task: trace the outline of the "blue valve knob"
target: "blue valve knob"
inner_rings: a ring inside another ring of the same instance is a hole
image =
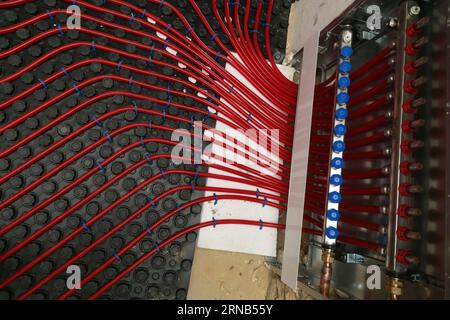
[[[340,202],[342,198],[340,193],[335,191],[331,192],[330,192],[328,196],[328,200],[333,203],[340,203]]]
[[[343,124],[339,124],[334,127],[334,134],[337,136],[343,136],[345,135],[347,131],[347,127]]]
[[[325,232],[326,236],[330,239],[336,239],[338,237],[339,233],[337,229],[333,227],[328,227]]]
[[[349,87],[351,82],[349,78],[350,77],[341,77],[340,79],[339,77],[338,84],[341,89],[345,89]]]
[[[342,158],[338,157],[331,159],[331,164],[332,168],[337,169],[342,169],[344,166],[344,162]]]
[[[353,55],[353,51],[352,47],[348,46],[345,46],[341,48],[341,56],[344,58],[348,58],[352,56]]]
[[[347,109],[343,108],[338,108],[336,111],[335,116],[337,119],[341,121],[344,120],[348,117],[348,113]]]
[[[332,147],[333,151],[339,153],[339,152],[343,152],[345,149],[345,143],[342,141],[338,141],[334,142]]]
[[[340,63],[339,67],[339,71],[342,73],[349,73],[352,69],[352,65],[351,63],[347,61],[344,61]]]
[[[350,98],[349,94],[345,92],[342,92],[338,94],[336,98],[337,103],[342,104],[346,104],[348,103]]]
[[[327,216],[328,220],[333,221],[338,221],[340,218],[340,214],[338,210],[334,209],[329,209],[327,212]]]
[[[342,185],[343,181],[343,180],[342,176],[338,174],[335,174],[330,177],[330,183],[335,186],[339,186]]]

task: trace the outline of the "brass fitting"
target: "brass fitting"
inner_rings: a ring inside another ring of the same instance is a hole
[[[334,259],[334,253],[332,249],[325,249],[323,250],[322,259],[323,263],[320,282],[320,293],[325,296],[328,297],[330,292],[330,287],[332,276],[332,271]]]
[[[398,300],[399,298],[403,293],[403,281],[397,278],[389,278],[388,284],[388,291],[390,295],[390,299],[393,300]]]

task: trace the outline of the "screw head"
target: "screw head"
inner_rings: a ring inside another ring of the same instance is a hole
[[[393,18],[390,18],[388,22],[388,26],[391,28],[396,28],[398,25],[398,20],[396,18],[392,17]]]
[[[352,32],[349,30],[345,30],[342,35],[342,41],[345,43],[350,43],[352,40]]]
[[[410,15],[419,15],[421,10],[422,9],[418,6],[412,6],[410,9]]]

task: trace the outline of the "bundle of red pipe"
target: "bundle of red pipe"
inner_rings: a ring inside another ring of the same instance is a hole
[[[125,58],[144,61],[151,66],[146,70],[122,62],[119,67],[139,75],[152,76],[170,83],[177,83],[200,94],[194,95],[181,90],[170,90],[174,96],[189,97],[216,111],[212,113],[179,103],[171,105],[182,110],[199,112],[236,129],[280,129],[280,140],[275,142],[280,150],[279,157],[283,162],[274,176],[261,175],[254,168],[237,164],[234,169],[223,165],[202,163],[220,170],[225,174],[198,173],[202,176],[232,181],[279,193],[279,197],[263,191],[258,198],[253,191],[239,190],[216,187],[197,187],[198,190],[218,192],[215,197],[204,197],[181,205],[181,210],[198,203],[227,199],[251,201],[285,210],[288,189],[293,131],[298,86],[283,76],[276,65],[271,53],[270,38],[271,16],[273,0],[266,2],[258,1],[255,16],[249,17],[251,1],[224,2],[223,13],[219,11],[216,0],[211,0],[211,7],[222,32],[230,42],[232,49],[226,46],[210,25],[194,0],[189,0],[189,4],[202,22],[217,50],[203,42],[181,12],[168,1],[148,0],[155,6],[169,7],[185,27],[186,33],[180,32],[157,16],[127,1],[109,0],[100,6],[80,0],[75,3],[87,9],[81,15],[81,19],[95,22],[106,27],[116,28],[140,37],[149,37],[156,46],[128,40],[101,31],[80,27],[79,32],[123,44],[128,43],[145,52],[157,52],[172,63],[98,44],[79,41],[60,46],[13,73],[0,77],[0,83],[13,82],[48,60],[67,51],[84,46],[106,52],[113,52]],[[323,174],[326,170],[324,150],[329,149],[330,116],[333,105],[334,78],[317,85],[314,128],[310,168],[316,174],[308,180],[308,197],[319,200],[316,205],[308,204],[307,209],[321,218],[324,191]],[[147,100],[163,106],[167,102],[154,97],[123,90],[113,90],[87,99],[0,152],[0,157],[6,157],[62,122],[98,101],[117,94],[141,101]],[[0,263],[21,250],[97,196],[144,164],[162,157],[170,158],[171,154],[161,154],[141,161],[128,168],[16,245],[9,248],[0,255]],[[55,244],[7,277],[0,285],[0,289],[4,288],[64,245],[144,186],[162,178],[162,174],[158,174],[140,184]],[[127,111],[133,111],[162,116],[161,112],[134,106],[125,106],[109,112],[79,128],[0,177],[1,185],[19,173],[102,121]],[[80,151],[0,203],[0,209],[6,208],[68,166],[105,143],[116,135],[149,124],[136,122],[115,130]],[[44,102],[1,127],[0,135],[49,108],[61,100],[105,79],[111,79],[118,83],[130,80],[114,74],[104,74],[84,81]],[[25,299],[64,270],[152,206],[149,202],[39,281],[18,298]],[[52,83],[66,74],[93,63],[116,68],[118,63],[100,58],[87,58],[70,65],[0,103],[0,110],[9,111],[13,103]],[[93,175],[99,169],[94,167],[57,192],[0,229],[0,236],[4,236],[19,225]],[[283,229],[282,225],[258,221],[236,220],[216,220],[189,227],[161,243],[160,248],[181,236],[200,228],[226,224],[241,224]],[[44,32],[0,53],[0,59],[19,53],[30,46],[51,36],[67,32],[67,27],[61,26]],[[31,19],[0,29],[0,37],[57,15],[66,13],[66,9],[54,9],[37,15]],[[99,163],[100,168],[106,168],[115,159],[143,143],[153,142],[170,145],[175,143],[164,139],[144,139],[130,144]],[[117,275],[89,298],[96,298],[158,250],[154,248]],[[355,88],[362,88],[376,76],[363,77],[368,68],[383,61],[387,51],[354,73]],[[178,213],[179,208],[168,213],[126,245],[117,254],[123,254],[164,221]],[[189,77],[190,81],[152,71],[151,65],[172,68],[175,72]],[[133,19],[143,27],[137,30],[128,26],[129,16],[116,10],[116,6],[127,6],[134,14]],[[303,230],[308,233],[321,235],[322,221],[307,215],[305,219],[313,228]],[[342,236],[341,241],[373,250],[377,250],[377,244]],[[220,60],[235,68],[258,92],[253,91],[220,64]],[[115,260],[113,256],[82,280],[86,284]],[[0,2],[0,9],[24,5],[33,0],[14,0]],[[256,163],[267,163],[269,160],[250,148],[245,151]],[[166,92],[168,88],[133,80],[138,85],[156,91]],[[190,187],[179,186],[165,192],[152,200],[156,203],[168,195]],[[92,16],[88,13],[107,13],[114,15],[116,23]],[[263,32],[265,37],[265,53],[261,50],[257,37],[257,32]],[[191,119],[163,114],[169,119],[190,124]],[[343,219],[343,223],[366,227],[373,227],[358,221]],[[162,125],[153,125],[152,129],[172,132],[174,128]],[[184,170],[174,170],[163,174],[194,174]],[[360,101],[366,101],[370,93],[359,95]],[[241,20],[239,8],[245,8],[245,16]],[[66,298],[72,294],[71,289],[59,298]],[[382,83],[377,90],[384,90],[387,84]],[[262,23],[263,8],[268,10]],[[249,30],[250,18],[255,22]],[[348,206],[348,210],[359,210],[363,208],[352,208]],[[69,6],[73,0],[66,0]]]

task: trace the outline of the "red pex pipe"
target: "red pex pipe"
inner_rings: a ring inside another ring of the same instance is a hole
[[[225,220],[221,220],[209,221],[194,225],[183,230],[179,232],[162,242],[159,247],[152,250],[142,256],[132,264],[122,271],[116,277],[109,281],[101,288],[94,294],[88,300],[95,300],[108,289],[113,285],[118,282],[121,278],[125,276],[132,270],[141,264],[160,249],[165,247],[173,241],[191,232],[202,228],[224,224],[231,224],[250,225],[267,227],[274,228],[283,228],[283,226],[277,224],[261,222],[257,221],[241,220],[233,219],[229,219]],[[63,295],[58,298],[58,300],[63,300],[72,294],[73,294],[74,290],[67,292]],[[311,234],[319,235],[319,232],[309,229],[303,229],[303,232]],[[87,277],[89,277],[94,273],[90,273],[92,274]]]
[[[67,162],[65,162],[48,173],[23,189],[18,193],[9,198],[0,204],[0,206],[5,207],[19,198],[50,177],[53,173],[52,171],[59,171],[61,166],[68,166]],[[10,230],[30,217],[39,210],[32,210],[22,215],[7,225],[0,229],[0,235],[2,235],[10,231]],[[127,146],[107,159],[106,159],[99,165],[104,166],[108,164],[125,152],[140,146],[141,142],[136,142]],[[279,183],[273,183],[273,186],[265,180],[260,178],[255,178],[270,189],[276,191],[282,190]],[[247,176],[247,174],[243,172],[239,172],[235,170],[217,165],[214,166],[239,176]],[[94,168],[86,173],[80,178],[80,182],[97,172],[99,168]],[[172,158],[172,155],[168,154],[169,155],[157,155],[156,158]],[[173,142],[167,141],[168,144],[176,144]],[[105,184],[104,188],[110,185],[109,184]],[[92,149],[93,149],[97,146],[95,143]],[[77,157],[81,153],[79,153],[73,158]],[[41,208],[40,205],[35,208]],[[256,174],[256,170],[252,172]],[[86,153],[90,151],[89,148]],[[162,138],[161,141],[165,141]],[[67,190],[65,188],[61,190]]]
[[[345,179],[368,179],[388,177],[385,172],[384,174],[384,168],[379,168],[375,169],[360,171],[353,171],[355,172],[344,170],[342,174]]]
[[[203,14],[194,1],[188,0],[214,41],[227,55],[227,57],[219,56],[234,66],[241,74],[246,75],[246,78],[262,93],[271,95],[270,86],[268,88],[266,82],[259,82],[260,78],[252,76],[236,57],[234,57],[216,34],[207,21]],[[190,30],[190,35],[200,46],[202,50],[195,47],[194,49],[199,55],[203,49],[207,51],[213,56],[218,56],[218,53],[212,50],[201,41],[191,27],[183,15],[179,11],[178,9],[169,3],[156,0],[151,0],[153,3],[171,8],[186,28],[186,30]],[[141,9],[127,2],[116,0],[111,0],[111,3],[114,3],[122,5],[126,5],[137,12],[141,12]],[[152,15],[147,12],[142,12],[145,16],[150,18],[165,28],[167,27],[167,23]],[[178,31],[174,30],[172,32],[182,39],[186,40],[186,36],[181,35]],[[93,6],[83,2],[79,2],[89,8]],[[101,11],[106,10],[102,7],[92,7]],[[124,18],[128,20],[128,17]],[[70,2],[70,0],[65,1]]]
[[[91,43],[81,41],[64,45],[41,57],[26,67],[21,69],[21,71],[13,74],[2,79],[2,81],[6,82],[13,81],[8,78],[16,78],[39,65],[44,61],[64,51],[82,46],[86,46],[90,47]],[[147,61],[149,58],[130,53],[120,50],[98,44],[95,48],[106,51],[111,51],[133,59]],[[273,118],[270,118],[262,113],[261,108],[256,109],[250,105],[248,110],[250,114],[254,115],[253,119],[257,117],[262,120],[266,127],[270,127],[270,124],[273,124]],[[177,66],[155,60],[151,63],[157,64],[157,62],[164,66],[168,66],[175,70],[188,76],[195,78],[195,76],[191,72]],[[208,79],[202,73],[202,79],[197,80],[210,89],[214,87]],[[279,129],[286,129],[293,124],[289,122],[287,117],[284,122],[278,122]],[[230,103],[237,105],[239,105],[239,101],[236,101],[229,96]],[[226,96],[228,92],[218,89],[217,92]],[[86,82],[92,81],[94,78],[87,80]],[[117,66],[117,62],[113,65]]]
[[[387,158],[388,156],[385,152],[384,150],[373,150],[375,151],[359,152],[348,152],[344,153],[344,159],[347,160],[352,160],[371,159],[376,159]]]
[[[126,107],[124,108],[120,108],[106,113],[95,120],[88,123],[72,132],[72,133],[60,140],[59,140],[24,163],[18,166],[11,171],[0,177],[0,185],[26,168],[48,155],[55,150],[68,142],[77,136],[98,125],[98,122],[102,122],[106,119],[119,114],[129,111],[135,111],[146,114],[163,116],[161,112],[152,110],[132,107]],[[169,115],[165,115],[169,119],[176,120],[181,122],[188,123],[191,121],[180,117]],[[257,160],[249,155],[249,160],[258,164],[267,165],[262,163],[259,158]],[[260,154],[260,158],[266,162],[270,163],[270,159],[266,155]],[[254,155],[258,155],[258,152],[252,148],[248,148],[248,151]],[[279,167],[282,171],[288,172],[288,168],[280,164]],[[244,155],[240,150],[236,150],[237,154],[242,156]],[[211,128],[205,125],[205,129],[209,130]],[[218,145],[218,142],[214,141],[212,142]],[[162,128],[164,131],[167,127]],[[283,177],[288,178],[284,174]],[[232,140],[229,138],[225,140]],[[159,128],[156,125],[155,128]]]
[[[160,52],[164,55],[170,56],[179,62],[188,66],[195,71],[201,76],[204,77],[204,74],[190,65],[190,64],[183,60],[171,54],[165,50],[155,49],[153,50]],[[10,53],[15,50],[19,50],[23,46],[29,45],[40,37],[44,37],[48,33],[56,33],[60,31],[56,28],[55,30],[47,32],[35,38],[35,40],[31,39],[25,42],[19,46],[11,49],[3,53],[4,54]],[[82,28],[81,31],[86,32],[102,35],[120,42],[125,42],[126,40],[108,35],[103,33],[92,30]],[[84,18],[86,17],[92,20],[97,21],[102,24],[117,26],[115,24],[107,22],[103,22],[102,20],[86,15],[82,17]],[[121,27],[126,30],[133,33],[137,33],[142,35],[146,35],[146,34],[129,28]],[[136,42],[133,42],[136,46],[145,48],[149,51],[150,47],[141,44]],[[190,60],[198,64],[200,63],[194,59],[186,54]],[[220,77],[216,78],[219,82],[223,82],[223,79]],[[66,32],[67,27],[63,27],[62,30]],[[161,42],[162,40],[157,37],[152,36],[158,39],[157,41]],[[205,70],[205,66],[201,65],[202,70]],[[175,47],[176,51],[181,49]],[[221,94],[221,95],[225,96],[225,93]],[[207,69],[209,73],[210,69]],[[228,88],[230,86],[225,86]]]
[[[388,123],[391,119],[385,114],[384,114],[366,122],[358,127],[351,127],[347,133],[346,134],[346,138],[353,137],[379,128],[383,125]]]
[[[372,70],[374,66],[384,60],[386,56],[387,56],[392,53],[396,45],[390,45],[385,48],[372,58],[365,64],[357,70],[356,70],[350,74],[351,79],[355,79],[359,78],[364,74]]]
[[[281,110],[285,109],[290,110],[292,109],[290,104],[286,102],[293,97],[296,96],[296,92],[287,90],[281,90],[280,93],[274,93],[271,86],[269,82],[261,81],[258,75],[264,74],[264,72],[269,70],[274,71],[269,66],[269,64],[265,63],[261,57],[261,52],[259,51],[259,47],[255,40],[257,34],[253,33],[253,47],[252,45],[252,41],[249,41],[248,27],[248,23],[245,23],[244,32],[241,30],[240,25],[239,17],[237,15],[237,6],[235,6],[234,11],[235,17],[234,22],[236,26],[238,31],[239,38],[240,39],[236,38],[237,44],[245,54],[245,61],[251,66],[250,70],[247,66],[241,64],[236,58],[233,57],[229,60],[233,63],[241,65],[243,70],[245,74],[250,75],[251,79],[251,82],[260,85],[261,90],[269,94],[269,100],[276,103],[282,105]],[[254,29],[257,30],[258,23],[261,13],[261,3],[258,3],[258,9],[256,14],[255,19]],[[197,12],[199,16],[206,26],[210,33],[214,32],[205,20],[202,14]],[[245,107],[254,110],[260,110],[255,108],[255,102],[249,102],[248,106]],[[224,45],[220,45],[220,39],[214,39],[219,46],[219,47],[223,47],[224,50],[229,53],[228,49]],[[195,11],[200,11],[194,1],[190,0],[190,2],[193,7]],[[269,118],[265,119],[262,119],[262,126],[267,125]],[[272,77],[268,77],[273,81],[276,79],[283,80],[283,78],[277,78],[277,74]],[[116,1],[112,0],[113,3],[118,4],[127,4],[126,2],[120,1]],[[289,135],[285,137],[288,147],[290,142],[290,137]],[[319,226],[316,220],[311,220],[310,222],[318,226]],[[226,86],[224,85],[219,89],[226,92]],[[183,16],[182,23],[189,25]],[[235,119],[237,121],[242,122],[242,116],[245,114],[241,114],[241,118]],[[200,39],[194,35],[195,40],[200,43]],[[247,15],[244,19],[248,22],[249,17],[247,11]],[[318,141],[324,142],[324,138],[320,137]],[[174,11],[177,10],[174,6],[169,5]],[[229,14],[227,14],[228,20],[226,21],[231,22]],[[326,117],[328,113],[324,113],[321,117]],[[203,52],[198,52],[198,56],[201,56]],[[268,29],[268,25],[265,30],[267,35]],[[305,215],[305,219],[309,219],[311,218]],[[150,1],[156,4],[159,2],[156,1]],[[234,27],[231,27],[231,29],[234,34]],[[331,90],[330,87],[326,87],[326,90]],[[258,115],[254,115],[260,120],[261,119]],[[251,4],[247,0],[247,5]],[[270,45],[269,48],[265,48],[270,51]],[[296,88],[293,85],[292,88]],[[232,96],[229,93],[228,96]],[[239,100],[233,100],[236,102]],[[290,119],[287,116],[286,119]],[[318,145],[317,148],[321,148]],[[255,57],[252,58],[253,54]],[[269,8],[269,13],[271,11]],[[260,109],[263,110],[264,108]],[[276,120],[279,121],[280,119]]]
[[[231,219],[227,220],[217,220],[204,222],[187,228],[175,234],[160,244],[159,248],[155,248],[142,256],[132,264],[121,272],[114,278],[109,281],[94,294],[88,298],[90,300],[94,300],[101,296],[108,289],[131,271],[141,264],[158,251],[159,249],[164,247],[173,241],[188,233],[198,229],[212,226],[215,227],[221,224],[236,224],[249,225],[278,228],[282,229],[284,226],[277,224],[265,224],[264,222],[256,221],[246,221]],[[322,235],[317,231],[309,229],[303,229],[303,232],[316,235]],[[66,298],[76,290],[71,290],[57,299],[62,300]],[[350,239],[347,237],[342,237],[346,240],[350,240],[354,244],[360,243],[358,240]],[[376,244],[370,244],[370,247],[376,249],[380,246]]]
[[[153,39],[158,42],[162,42],[162,39],[133,29],[128,28],[93,17],[83,14],[83,18],[86,19],[86,18],[97,22],[103,25],[115,27],[120,28],[129,32],[142,35],[151,37]],[[216,79],[220,81],[223,79],[236,79],[214,60],[207,56],[209,58],[208,62],[214,64],[214,69],[208,68],[208,72],[214,70],[218,70],[227,73],[226,77],[222,74],[220,78]],[[108,12],[113,14],[117,17],[121,17],[125,19],[129,17],[121,13],[103,8],[97,7],[81,2],[78,3],[83,4],[90,8],[103,12]],[[145,25],[155,29],[159,32],[164,34],[167,38],[173,39],[172,33],[167,33],[167,30],[158,28],[152,24],[144,20],[136,19],[140,22]],[[176,51],[182,53],[189,59],[195,63],[198,63],[197,60],[192,58],[190,54],[185,53],[184,51],[177,47],[175,47],[171,43],[170,47],[174,47]],[[178,44],[183,46],[183,49],[190,51],[192,51],[192,44],[189,45],[190,47],[183,43],[178,39],[174,39]],[[48,18],[48,14],[42,14],[40,17],[41,19]],[[235,81],[235,85],[241,85],[240,81]],[[170,53],[166,52],[162,52],[163,55],[171,55]],[[61,10],[55,10],[50,13],[58,12]],[[6,31],[13,29],[11,28],[6,28]],[[247,91],[247,93],[251,93],[251,91]],[[203,50],[198,52],[203,53]],[[32,19],[33,22],[36,19]],[[202,58],[206,58],[203,55]]]
[[[0,153],[0,157],[3,157],[11,153],[16,150],[20,147],[31,141],[41,134],[49,130],[62,121],[75,114],[79,111],[99,100],[116,95],[123,95],[131,98],[142,99],[155,102],[163,105],[168,102],[165,101],[139,94],[137,94],[125,91],[108,91],[110,92],[105,92],[87,100],[72,108],[68,111],[61,115],[57,118],[51,121],[42,127],[35,131],[30,135],[11,146],[4,151]],[[34,110],[44,106],[51,105],[53,102],[53,98]],[[282,153],[283,149],[280,149],[280,156],[284,161],[284,157],[287,157],[286,152]],[[182,108],[183,105],[173,102],[171,105]],[[70,90],[71,91],[75,89],[71,89],[65,92],[68,96]],[[271,138],[268,138],[269,141],[272,141]],[[201,113],[206,113],[206,110]],[[87,81],[91,81],[93,78]]]
[[[139,209],[115,226],[110,230],[81,251],[49,275],[39,282],[39,287],[58,274],[57,270],[61,268],[65,269],[66,267],[82,257],[98,245],[106,240],[115,233],[132,221],[141,214],[150,208],[152,204],[148,203]],[[183,210],[195,204],[218,199],[219,200],[229,199],[230,200],[241,200],[260,203],[270,206],[281,207],[279,204],[254,197],[246,197],[239,195],[243,190],[239,190],[225,189],[232,193],[238,193],[231,195],[219,195],[199,198],[186,203],[175,209],[164,216],[164,220],[160,219],[152,226],[155,228],[168,219]],[[27,271],[68,242],[84,231],[85,226],[80,226],[49,249],[35,258],[0,284],[0,289],[3,288],[14,281]],[[122,197],[90,219],[85,223],[88,228],[94,223],[104,216],[127,198]],[[154,204],[168,195],[180,190],[190,189],[190,186],[179,186],[166,191],[153,199]],[[224,188],[198,187],[199,190],[208,191],[225,190]],[[273,196],[263,193],[262,194],[263,197],[271,197]],[[252,191],[246,190],[247,195]]]
[[[274,227],[282,229],[285,226],[272,223],[263,222],[257,221],[253,221],[253,223],[252,224],[248,223],[243,223],[243,225],[253,225],[261,227],[261,226],[266,227]],[[41,284],[42,280],[38,283],[39,284],[34,286],[26,292],[20,296],[19,295],[18,300],[23,300],[27,298],[39,288],[47,282]],[[321,235],[322,232],[320,231],[309,229],[303,228],[303,232],[310,234]],[[211,225],[225,224],[227,223],[220,223],[220,221],[225,221],[223,220],[217,220]],[[166,245],[171,242],[182,236],[181,234],[179,237],[173,238],[172,241],[168,242]],[[56,269],[61,271],[57,273],[59,273],[66,269],[60,268]],[[230,221],[238,221],[235,219],[227,219]],[[184,235],[190,232],[191,232],[189,228],[189,231],[185,232],[183,235]],[[162,244],[161,243],[158,247],[163,248]],[[248,220],[238,220],[241,221],[250,221]],[[56,272],[54,276],[58,275],[57,274]]]

